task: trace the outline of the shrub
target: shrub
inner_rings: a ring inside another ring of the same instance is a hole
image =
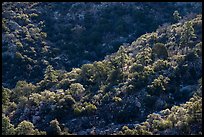
[[[44,78],[44,79],[49,81],[52,82],[56,82],[58,77],[56,73],[56,72],[51,65],[48,65],[45,71]]]
[[[185,22],[183,26],[183,30],[181,34],[181,39],[180,42],[181,40],[180,44],[182,47],[189,43],[191,39],[196,37],[195,34],[193,26],[192,21],[189,21]]]
[[[43,98],[40,94],[36,93],[34,93],[30,95],[29,98],[29,102],[33,105],[39,105],[41,100],[43,100]]]
[[[145,48],[142,52],[140,52],[136,55],[135,60],[137,64],[147,65],[152,62],[152,49],[149,47]]]
[[[83,109],[77,106],[75,106],[74,109],[74,114],[78,116],[82,113]]]
[[[20,123],[18,125],[16,129],[16,134],[19,135],[38,135],[42,134],[42,135],[47,133],[43,132],[41,132],[36,129],[34,129],[34,126],[31,122],[27,121],[23,120],[25,121],[23,121]]]
[[[86,82],[84,83],[89,82],[93,82],[94,80],[94,68],[93,64],[84,64],[81,68],[81,74],[83,82]]]
[[[8,105],[8,104],[10,100],[9,97],[10,99],[10,95],[11,91],[9,89],[2,87],[2,104],[4,105]]]
[[[169,62],[165,60],[159,60],[161,59],[157,60],[157,61],[153,63],[153,67],[155,71],[160,71],[164,69],[168,69],[166,68],[170,67],[170,63]]]
[[[31,83],[27,83],[26,81],[18,81],[15,87],[11,93],[11,100],[15,102],[19,102],[18,101],[22,96],[29,97],[30,94],[35,92],[36,90],[36,86]]]
[[[126,135],[134,135],[134,130],[129,129],[127,126],[123,126],[122,129],[123,134]]]
[[[65,95],[64,98],[67,105],[70,106],[76,103],[76,101],[72,98],[73,97],[69,95]]]
[[[50,126],[52,127],[54,135],[55,134],[60,135],[61,131],[62,131],[59,125],[59,123],[57,119],[53,119],[55,120],[50,121]]]
[[[162,120],[158,128],[160,129],[158,130],[164,130],[168,128],[172,128],[173,124],[172,123],[170,120]]]
[[[181,18],[181,17],[178,11],[176,11],[178,10],[174,11],[173,16],[175,21],[179,21]]]
[[[195,45],[195,49],[194,49],[197,54],[199,57],[202,56],[202,42],[200,42]]]
[[[72,94],[80,94],[84,92],[85,90],[85,89],[82,84],[78,83],[74,83],[70,85],[70,90]]]
[[[166,60],[168,57],[168,53],[167,49],[163,43],[157,43],[153,46],[152,50],[154,58],[157,58]]]
[[[16,45],[19,49],[23,48],[23,46],[21,42],[19,40],[18,42],[17,40]]]
[[[142,72],[144,68],[145,67],[141,64],[134,63],[131,68],[131,72]]]
[[[115,97],[114,96],[113,101],[117,102],[121,102],[123,100],[119,97]]]
[[[24,58],[20,52],[16,52],[15,57],[16,55],[16,58],[21,60],[24,59]]]
[[[97,108],[94,104],[88,103],[85,102],[85,111],[89,114],[94,112],[98,109]]]
[[[13,125],[10,123],[10,119],[4,115],[2,115],[2,135],[14,135],[15,134],[15,130]]]
[[[198,60],[198,56],[195,51],[193,51],[189,53],[185,56],[185,60],[187,61],[191,61],[191,62],[196,60],[197,58]]]
[[[153,80],[153,81],[151,85],[148,85],[148,88],[150,92],[150,94],[154,94],[157,95],[161,93],[164,93],[162,92],[167,90],[166,89],[168,83],[170,79],[167,77],[162,76],[164,75],[158,75],[160,76]]]
[[[85,90],[85,89],[82,84],[78,83],[74,83],[70,85],[70,89],[69,90],[72,96],[77,100],[79,100],[83,94]]]

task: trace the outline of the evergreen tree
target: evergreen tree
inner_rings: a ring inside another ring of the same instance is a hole
[[[119,49],[119,51],[118,51],[116,56],[110,60],[112,65],[113,65],[114,69],[113,73],[115,74],[113,75],[118,75],[118,79],[121,75],[122,79],[122,82],[124,82],[125,78],[126,74],[125,76],[125,71],[126,71],[129,64],[129,60],[130,62],[128,55],[127,56],[127,52],[124,47],[125,46],[121,46]]]
[[[60,135],[62,130],[61,129],[59,125],[60,125],[57,119],[52,120],[50,123],[51,128],[52,126],[53,132],[54,134],[59,135]]]
[[[174,20],[178,22],[181,18],[181,17],[178,11],[176,9],[176,12],[175,10],[173,14]]]
[[[187,21],[187,23],[186,21],[183,27],[183,30],[181,34],[180,45],[181,46],[183,47],[190,42],[192,38],[196,38],[195,33],[192,22],[191,21]]]
[[[45,74],[44,73],[45,80],[52,82],[56,82],[57,81],[57,77],[58,77],[56,74],[56,73],[51,65],[48,65],[46,69]]]

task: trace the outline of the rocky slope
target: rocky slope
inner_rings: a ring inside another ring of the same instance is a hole
[[[202,86],[198,82],[202,75],[201,64],[202,66],[202,44],[201,40],[202,20],[202,16],[198,14],[197,18],[181,23],[174,24],[165,28],[159,28],[156,32],[145,34],[140,37],[129,46],[121,46],[118,52],[110,56],[107,56],[105,60],[96,62],[92,64],[85,64],[80,68],[74,68],[69,73],[58,70],[54,70],[52,66],[47,67],[43,80],[36,84],[28,83],[24,81],[19,81],[14,89],[11,90],[3,88],[4,101],[3,118],[9,118],[12,124],[18,128],[25,120],[34,124],[37,129],[45,131],[48,134],[140,134],[200,134],[202,130],[194,130],[196,125],[201,129],[198,122],[202,120],[199,114],[198,121],[193,118],[202,111],[201,103],[202,97],[201,90]],[[186,115],[187,120],[182,120],[179,125],[179,118],[175,123],[171,117],[177,117],[181,113]],[[199,94],[190,99],[192,106],[188,102],[180,107],[173,106],[185,103],[194,94],[197,89]],[[164,109],[168,109],[161,112],[168,111],[167,117],[162,113],[153,114]],[[137,129],[139,123],[144,122],[148,115],[148,119],[144,128],[142,123]],[[189,125],[193,126],[187,129],[182,129]],[[176,127],[181,127],[177,132]],[[153,116],[153,120],[148,120]],[[160,126],[162,121],[164,125]]]
[[[138,37],[143,34],[154,31],[161,25],[165,23],[171,23],[176,22],[173,16],[174,11],[177,10],[183,18],[191,18],[196,16],[194,15],[201,12],[202,3],[173,3],[169,2],[165,3],[131,2],[81,2],[77,3],[73,2],[68,3],[66,2],[54,3],[42,2],[13,2],[4,2],[2,5],[2,27],[3,73],[3,85],[6,87],[13,88],[18,80],[25,80],[29,82],[35,83],[40,81],[47,66],[52,65],[56,69],[60,69],[69,71],[74,67],[79,67],[83,64],[104,59],[105,56],[117,51],[122,43],[129,43],[133,41]]]
[[[10,80],[8,75],[12,67],[16,68],[14,75],[18,78],[21,67],[32,62],[37,66],[44,63],[45,71],[39,70],[43,72],[42,79],[31,79],[27,81],[23,80],[19,80],[14,88],[7,88],[3,83],[2,90],[2,134],[7,134],[27,135],[32,134],[37,135],[44,134],[53,135],[51,134],[64,135],[72,134],[83,135],[91,135],[95,134],[100,135],[108,134],[137,135],[149,135],[153,134],[160,135],[177,135],[202,134],[202,40],[202,15],[198,14],[188,18],[185,18],[170,25],[163,25],[153,32],[142,35],[130,44],[124,44],[120,46],[118,51],[110,55],[105,56],[104,60],[84,64],[80,67],[71,69],[71,71],[66,71],[60,68],[56,69],[51,64],[52,57],[59,54],[53,51],[55,46],[51,40],[42,38],[46,27],[39,30],[36,24],[31,27],[31,31],[36,29],[36,37],[32,35],[33,46],[24,45],[16,48],[11,48],[13,42],[5,39],[15,32],[9,33],[3,32],[3,36],[7,35],[3,40],[8,47],[3,46],[3,61],[6,57],[12,61],[17,57],[19,60],[14,64],[3,63],[3,67],[7,68],[5,71],[4,77]],[[14,7],[29,5],[32,7],[48,6],[46,7],[57,9],[57,3],[25,3],[19,5],[14,5]],[[100,9],[108,3],[102,3],[103,6],[99,6],[101,3],[90,3],[93,7]],[[29,50],[24,49],[33,47],[36,52],[29,55]],[[144,5],[153,6],[149,3],[137,3],[144,7]],[[40,49],[38,43],[45,43],[50,46],[43,45]],[[3,30],[10,28],[3,23]],[[37,75],[33,69],[31,68],[32,75]],[[76,7],[85,4],[82,3],[78,4],[74,4]],[[29,38],[29,35],[18,34]],[[20,64],[22,60],[25,60],[24,65]],[[3,6],[12,8],[12,6],[5,5]],[[89,9],[90,7],[83,6],[81,7]],[[22,19],[24,17],[23,12],[21,12]],[[17,54],[11,59],[13,53]],[[48,52],[43,52],[46,47]],[[4,13],[3,18],[7,21]],[[18,40],[15,34],[14,39]],[[130,2],[127,6],[132,6]],[[37,62],[33,62],[34,57]],[[8,65],[12,66],[8,70]],[[114,5],[114,2],[109,5]],[[41,12],[39,8],[37,11]],[[18,64],[19,68],[15,66]]]

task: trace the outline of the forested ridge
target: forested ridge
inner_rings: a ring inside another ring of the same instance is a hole
[[[182,135],[202,134],[202,16],[201,12],[202,3],[196,2],[127,2],[72,2],[3,2],[2,7],[2,84],[2,135],[8,135],[12,134],[19,135],[68,135],[72,134],[77,135]]]

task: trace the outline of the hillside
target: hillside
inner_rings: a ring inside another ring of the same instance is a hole
[[[130,43],[143,34],[154,31],[160,26],[165,23],[168,24],[177,22],[176,21],[173,16],[174,11],[177,10],[182,18],[192,18],[202,11],[202,3],[175,3],[171,2],[159,3],[137,2],[87,2],[62,2],[58,3],[38,2],[4,2],[2,5],[2,34],[3,70],[2,83],[4,87],[13,88],[19,80],[25,80],[34,83],[39,82],[43,77],[44,71],[48,65],[52,65],[56,69],[60,69],[70,71],[74,67],[81,67],[81,65],[88,63],[92,63],[95,61],[103,60],[105,56],[116,52],[123,43]]]
[[[3,56],[2,117],[2,134],[6,135],[10,134],[25,135],[33,134],[38,135],[44,134],[51,135],[67,135],[71,134],[78,135],[183,135],[202,134],[202,22],[201,7],[200,3],[106,3],[65,3],[3,3],[3,14],[2,26]],[[115,23],[123,17],[130,18],[125,20],[128,30],[122,30],[121,33],[116,31],[117,23]],[[92,27],[90,22],[86,23],[77,18],[90,13],[95,13],[87,18],[95,18]],[[176,9],[182,14],[181,19],[174,19],[181,16],[172,15]],[[114,22],[100,23],[101,17]],[[123,16],[118,18],[122,10],[129,9]],[[72,65],[63,64],[63,59],[67,59]],[[137,21],[129,21],[135,16],[140,19]],[[160,12],[166,10],[165,5],[171,9],[169,12]],[[132,14],[139,8],[140,12],[136,15]],[[119,37],[124,37],[125,39],[118,43]],[[90,52],[94,52],[98,57],[94,58]],[[97,36],[101,39],[94,39],[91,35]],[[115,41],[118,45],[110,48]],[[161,13],[162,20],[156,16]],[[87,58],[91,58],[90,62],[86,62]],[[143,13],[149,16],[142,17]],[[109,29],[111,23],[114,26]],[[106,28],[103,33],[102,28]],[[100,34],[90,34],[100,32]],[[41,19],[45,20],[42,24]],[[87,51],[85,57],[84,51]],[[13,14],[17,16],[9,16]]]

